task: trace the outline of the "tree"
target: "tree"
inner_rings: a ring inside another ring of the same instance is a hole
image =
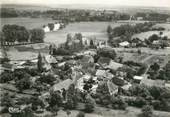
[[[16,82],[16,87],[21,91],[26,90],[24,89],[29,89],[31,86],[31,82],[29,78],[22,78],[22,79]]]
[[[109,35],[112,31],[112,27],[109,25],[107,28],[107,32]]]
[[[97,100],[96,98],[96,103],[101,104],[106,106],[110,104],[110,98],[111,100],[109,90],[107,84],[108,83],[102,83],[104,84],[100,84],[97,88],[96,90],[96,94]]]
[[[147,39],[151,42],[152,42],[159,39],[159,36],[156,34],[154,34],[152,35]]]
[[[42,58],[41,54],[39,52],[38,57],[37,67],[40,73],[41,72],[43,71],[43,67]]]
[[[29,38],[29,33],[27,29],[25,27],[16,25],[4,25],[2,31],[4,35],[6,43],[7,42],[9,42],[14,43],[15,41],[22,42],[27,42]]]
[[[10,95],[8,94],[10,93],[3,93],[5,94],[1,95],[1,101],[0,105],[3,106],[7,107],[7,108],[11,106],[14,106],[14,102]]]
[[[76,96],[76,92],[74,84],[72,84],[68,87],[70,88],[67,90],[67,99],[66,108],[70,109],[74,109],[77,105],[77,101],[78,101]]]
[[[152,107],[148,105],[147,105],[143,107],[142,110],[141,117],[153,117],[153,107]]]
[[[110,49],[105,48],[103,49],[99,49],[97,52],[99,56],[106,57],[113,59],[115,59],[116,55],[116,53],[114,49],[110,50]]]
[[[30,101],[32,105],[32,110],[36,111],[38,108],[39,107],[44,108],[45,106],[42,100],[40,100],[36,95],[34,98],[33,96],[30,100]]]
[[[12,72],[6,71],[2,73],[1,72],[0,79],[0,83],[5,83],[9,81],[13,80],[13,76]]]
[[[37,43],[42,42],[44,42],[44,39],[43,41],[45,34],[44,30],[40,29],[32,29],[31,31],[30,29],[31,39],[30,38],[31,42]]]
[[[160,67],[159,64],[155,63],[149,67],[151,68],[151,69],[155,71],[158,71]]]
[[[118,109],[125,110],[127,106],[127,104],[122,98],[118,97],[112,97],[111,101],[113,109]]]
[[[44,75],[44,74],[40,76],[40,79],[37,79],[42,83],[46,83],[52,85],[50,86],[54,85],[54,82],[56,79],[54,76],[49,74],[50,75]]]
[[[90,40],[90,46],[94,46],[93,40]]]
[[[170,81],[170,62],[169,60],[165,67],[165,71],[166,73],[165,72],[167,79],[168,77]]]
[[[59,91],[54,91],[56,92],[51,92],[49,102],[50,106],[53,107],[57,105],[58,107],[62,106],[62,102],[63,100]]]
[[[92,100],[88,99],[87,100],[85,104],[85,111],[91,113],[89,112],[93,112],[94,106],[94,104]]]
[[[54,27],[54,23],[48,23],[48,28],[49,26],[50,31],[53,31]]]

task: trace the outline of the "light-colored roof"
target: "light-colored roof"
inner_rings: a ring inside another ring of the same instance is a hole
[[[108,66],[108,68],[115,70],[116,70],[121,67],[123,67],[123,64],[118,63],[113,61],[114,60],[111,60]]]
[[[121,46],[128,46],[129,44],[129,42],[125,41],[118,44]]]
[[[140,83],[141,84],[143,84],[147,86],[151,86],[164,87],[165,85],[165,81],[163,80],[156,80],[146,79],[142,79]]]
[[[118,92],[118,86],[113,83],[110,81],[108,81],[107,84],[110,94],[112,95]]]
[[[132,86],[133,85],[129,83],[121,87],[122,89],[126,90],[130,89],[128,88]]]
[[[96,72],[96,76],[105,76],[106,72],[105,70],[97,70]]]
[[[57,63],[56,59],[52,56],[51,55],[47,55],[46,54],[45,59],[48,63]]]
[[[145,77],[141,76],[134,76],[133,78],[136,80],[141,80]]]
[[[52,87],[54,91],[60,90],[64,88],[65,89],[67,90],[69,87],[73,82],[71,79],[67,79],[57,84],[53,85],[53,87]]]

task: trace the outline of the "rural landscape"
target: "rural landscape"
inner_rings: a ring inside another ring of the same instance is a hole
[[[170,7],[146,6],[121,6],[85,4],[61,4],[53,5],[53,3],[45,4],[18,4],[2,2],[0,12],[1,14],[0,19],[1,23],[0,28],[0,99],[0,116],[3,117],[170,117]]]

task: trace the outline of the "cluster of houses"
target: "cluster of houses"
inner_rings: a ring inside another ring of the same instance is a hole
[[[51,29],[49,25],[47,25],[43,26],[43,28],[44,32],[48,32],[57,31],[65,26],[63,25],[65,24],[59,22],[53,23],[50,24],[54,26],[52,27]]]

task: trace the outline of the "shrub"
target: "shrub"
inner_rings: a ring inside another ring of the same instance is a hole
[[[50,75],[41,75],[39,79],[38,80],[42,83],[46,83],[52,85],[53,85],[55,80],[56,80],[54,76]]]
[[[89,112],[93,112],[94,106],[94,102],[93,104],[92,100],[88,99],[85,104],[85,111],[91,113]]]
[[[127,106],[127,104],[122,98],[118,97],[113,97],[111,101],[113,109],[118,109],[125,110]]]
[[[147,105],[142,108],[142,112],[140,116],[143,117],[153,117],[153,108],[151,106]]]
[[[85,116],[84,112],[82,112],[80,111],[77,115],[76,117],[85,117]]]
[[[31,86],[31,82],[29,78],[24,78],[16,82],[16,87],[21,91],[25,89],[29,89]]]
[[[12,72],[4,71],[6,72],[3,72],[0,76],[0,83],[5,83],[14,79],[13,78]]]

